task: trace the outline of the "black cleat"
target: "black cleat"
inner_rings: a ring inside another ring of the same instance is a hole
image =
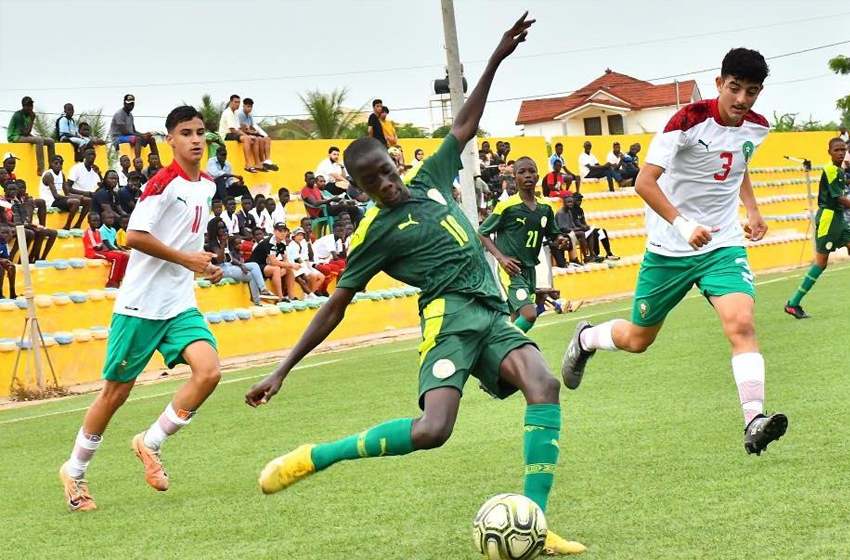
[[[561,371],[564,383],[570,390],[576,390],[581,383],[587,361],[595,354],[595,350],[591,351],[584,350],[581,346],[580,341],[580,335],[582,331],[593,326],[588,321],[580,321],[575,328],[574,334],[565,354],[562,362]]]
[[[781,438],[786,432],[788,425],[788,419],[783,413],[775,413],[767,417],[761,413],[753,419],[745,429],[744,446],[748,454],[753,454],[760,455],[767,447],[772,442]]]
[[[806,319],[812,317],[804,311],[800,305],[792,306],[789,301],[785,306],[784,311],[788,314],[798,319]]]

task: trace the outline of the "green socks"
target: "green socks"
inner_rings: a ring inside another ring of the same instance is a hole
[[[524,495],[534,501],[545,512],[549,495],[553,482],[555,469],[559,454],[559,439],[561,423],[561,407],[556,404],[529,405],[526,409],[523,444],[523,450],[525,466],[525,474]]]
[[[527,333],[533,326],[535,324],[528,321],[521,315],[515,320],[514,324],[524,332]]]
[[[389,455],[405,455],[415,451],[411,438],[412,418],[403,418],[389,421],[357,434],[329,443],[317,445],[312,451],[312,460],[318,472],[340,461],[371,457],[379,457]]]
[[[813,264],[810,268],[797,291],[789,302],[790,306],[798,306],[803,298],[814,285],[817,280],[824,270],[825,269]]]

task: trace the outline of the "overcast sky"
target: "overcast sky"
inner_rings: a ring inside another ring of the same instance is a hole
[[[25,94],[35,98],[37,112],[60,112],[64,102],[73,101],[78,111],[101,107],[109,115],[119,108],[124,93],[136,94],[137,129],[163,129],[164,115],[181,102],[198,103],[203,92],[224,101],[232,92],[255,99],[255,115],[298,115],[304,113],[298,95],[312,89],[348,88],[348,106],[359,107],[380,96],[391,109],[392,120],[430,126],[428,106],[430,82],[444,74],[445,52],[439,0],[358,1],[187,1],[0,1],[0,11],[0,127],[5,125]],[[771,74],[755,109],[772,119],[773,113],[797,112],[823,121],[839,119],[834,100],[850,92],[850,78],[830,74],[826,61],[839,54],[850,55],[850,3],[845,0],[745,1],[573,1],[455,0],[461,58],[472,85],[501,34],[527,8],[537,20],[526,43],[501,67],[490,94],[491,101],[573,90],[600,76],[607,67],[643,80],[688,72],[678,79],[696,78],[704,97],[713,97],[716,71],[692,72],[717,67],[729,47],[754,47],[769,57],[838,42],[845,44],[769,61]],[[519,100],[489,103],[481,125],[493,135],[515,135],[521,131],[515,124]]]

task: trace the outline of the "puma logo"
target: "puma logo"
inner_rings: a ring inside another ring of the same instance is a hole
[[[406,227],[415,225],[419,225],[419,222],[417,222],[412,218],[412,214],[408,214],[408,221],[400,224],[398,225],[398,229],[401,230],[405,229]]]
[[[186,200],[185,199],[178,196],[179,197],[176,197],[177,200],[184,203],[184,205],[188,206],[188,204]]]
[[[526,218],[516,218],[516,222],[518,222],[524,225],[526,225]]]
[[[709,147],[710,143],[707,143],[700,139],[698,139],[698,144],[699,144],[705,147],[707,153],[709,151]]]

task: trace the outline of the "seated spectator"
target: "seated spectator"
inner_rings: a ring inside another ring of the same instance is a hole
[[[303,217],[300,222],[300,227],[304,230],[305,234],[305,242],[309,245],[310,261],[314,262],[312,251],[312,244],[315,240],[315,236],[313,235],[312,222],[310,217]]]
[[[240,128],[237,112],[239,108],[241,100],[240,95],[232,94],[230,98],[228,106],[223,110],[220,120],[218,134],[226,141],[237,141],[241,143],[243,151],[245,167],[245,171],[252,173],[260,171],[268,171],[260,165],[259,154],[259,146],[256,141],[256,138],[242,132]]]
[[[424,161],[424,151],[418,147],[414,152],[414,159],[411,165],[411,169],[418,169],[419,165],[420,167]]]
[[[562,172],[562,166],[560,160],[555,160],[553,166],[553,171],[544,176],[541,183],[542,193],[544,197],[553,197],[562,198],[573,194],[570,190],[573,180],[572,174],[568,175]]]
[[[275,220],[273,217],[274,214],[279,214],[277,204],[274,199],[270,196],[271,197],[266,197],[264,202],[265,206],[266,213],[268,214],[268,222],[272,224],[279,223],[286,223],[285,219],[283,220]],[[287,234],[289,233],[287,230]]]
[[[376,99],[372,101],[373,111],[369,116],[367,123],[367,135],[376,139],[381,142],[384,146],[388,146],[388,143],[383,131],[383,127],[381,123],[381,117],[383,113],[383,104],[381,99]]]
[[[621,172],[622,168],[622,161],[623,155],[619,142],[614,142],[612,146],[612,151],[606,156],[606,162],[610,164],[613,172],[613,176],[621,188],[632,186],[632,181],[627,180],[623,177]]]
[[[215,156],[209,159],[206,168],[207,173],[212,176],[216,185],[216,193],[214,197],[220,200],[224,200],[228,197],[240,197],[246,195],[250,196],[250,191],[244,184],[242,176],[234,174],[231,165],[227,160],[228,153],[226,147],[221,147],[216,152]]]
[[[231,236],[241,235],[242,231],[239,226],[239,221],[236,209],[237,206],[235,198],[231,197],[227,197],[224,201],[224,211],[221,216],[227,230],[227,234]]]
[[[91,126],[86,122],[84,121],[79,123],[79,136],[84,140],[88,141],[88,146],[103,145],[107,143],[103,140],[98,138],[92,137],[92,133]],[[75,155],[75,161],[81,161],[82,157],[82,149],[78,149]]]
[[[256,123],[251,115],[254,103],[251,98],[246,98],[243,103],[243,107],[242,111],[238,113],[239,128],[242,133],[253,137],[257,155],[257,161],[263,170],[272,171],[278,171],[279,167],[270,159],[271,145],[271,140],[266,132]]]
[[[631,179],[633,184],[639,172],[639,161],[638,154],[641,148],[639,143],[630,145],[629,152],[623,155],[622,160],[622,164],[620,172],[624,180],[625,179]]]
[[[215,157],[217,150],[225,146],[223,138],[218,134],[216,122],[210,120],[205,122],[205,137],[208,153],[208,157],[211,158]]]
[[[117,171],[119,177],[119,181],[118,186],[122,187],[127,185],[130,171],[131,163],[129,156],[121,155],[119,159],[119,163],[120,167]]]
[[[34,262],[37,260],[46,260],[48,255],[54,244],[57,238],[58,232],[53,229],[47,228],[41,224],[46,222],[46,218],[41,218],[38,225],[33,222],[36,205],[39,200],[28,195],[25,181],[21,179],[17,179],[17,198],[20,203],[19,206],[20,214],[16,214],[15,225],[23,225],[25,228],[33,233],[33,240],[32,249],[30,253],[30,262]]]
[[[6,180],[16,180],[17,178],[14,172],[16,168],[17,161],[20,159],[11,152],[7,152],[3,157],[3,167],[6,172]]]
[[[250,236],[244,237],[240,246],[244,261],[250,259],[251,254],[256,244],[262,241],[266,236],[264,231],[256,227],[251,233]]]
[[[128,184],[118,190],[117,197],[119,212],[119,216],[129,216],[135,208],[141,193],[141,175],[135,171],[130,171],[128,177]]]
[[[40,198],[44,199],[47,205],[68,213],[63,229],[68,230],[72,228],[74,217],[79,213],[75,228],[80,228],[83,220],[90,210],[91,206],[91,199],[76,195],[66,195],[65,178],[62,170],[64,161],[61,155],[55,155],[51,161],[51,167],[42,176],[40,187]]]
[[[209,217],[208,223],[214,219],[222,216],[224,208],[221,200],[215,199],[211,201],[211,207],[210,209],[211,213]]]
[[[128,143],[132,145],[134,149],[135,157],[139,159],[143,147],[149,147],[151,153],[158,154],[158,147],[152,133],[148,132],[138,132],[135,127],[132,112],[135,106],[135,97],[131,94],[126,94],[123,99],[123,107],[114,114],[111,121],[109,134],[113,147],[117,150],[120,144],[124,143]]]
[[[9,299],[17,299],[15,284],[16,278],[16,268],[9,251],[8,245],[15,235],[14,229],[6,223],[0,223],[0,299],[4,299],[3,290],[3,280],[5,275],[8,279],[9,287]]]
[[[252,197],[248,195],[244,195],[241,199],[241,208],[237,213],[237,217],[239,224],[239,231],[244,233],[246,237],[250,237],[252,232],[254,232],[257,228],[256,220],[254,216],[251,212],[254,206]]]
[[[92,202],[92,211],[97,214],[100,214],[102,223],[106,222],[105,212],[112,212],[121,213],[120,206],[118,203],[116,189],[118,182],[118,175],[116,171],[112,170],[108,170],[104,175],[103,179],[99,184],[98,189],[93,193]]]
[[[105,141],[81,135],[76,120],[73,118],[74,114],[74,106],[70,103],[66,103],[63,109],[65,113],[56,120],[56,132],[59,142],[64,142],[71,143],[74,148],[75,160],[78,160],[77,156],[81,154],[81,149],[89,145],[104,145]]]
[[[17,180],[7,180],[3,187],[4,191],[4,195],[0,200],[0,224],[6,224],[14,230],[15,227],[18,222],[23,223],[24,219],[24,214],[17,196],[18,189]],[[25,239],[27,248],[31,247],[35,237],[34,232],[29,229],[25,229]],[[13,261],[19,250],[17,235],[13,233],[14,243],[10,252],[10,257]]]
[[[556,223],[563,236],[567,237],[570,243],[567,249],[569,253],[569,263],[565,258],[565,251],[555,246],[551,246],[551,251],[557,267],[564,268],[570,266],[579,267],[583,264],[579,261],[576,247],[580,250],[583,260],[589,262],[593,260],[589,255],[589,250],[587,241],[584,230],[576,224],[572,211],[574,204],[574,195],[562,197],[562,206],[555,214]]]
[[[345,269],[346,264],[344,243],[345,239],[344,231],[345,227],[342,222],[336,222],[333,228],[333,232],[318,239],[312,245],[315,262],[315,268],[325,276],[331,278],[336,278],[340,276]]]
[[[115,227],[116,215],[114,212],[106,210],[101,215],[102,224],[98,231],[101,235],[101,239],[104,247],[108,250],[127,252],[119,246],[117,240],[117,231]]]
[[[33,133],[33,126],[37,117],[33,110],[34,104],[32,97],[26,96],[21,100],[21,110],[14,112],[7,128],[7,139],[9,143],[25,143],[34,145],[37,163],[37,173],[40,177],[45,170],[44,148],[46,147],[48,154],[48,162],[55,154],[55,144],[53,138],[44,138]]]
[[[606,178],[608,183],[609,191],[613,192],[614,171],[610,163],[600,164],[595,155],[591,153],[592,144],[589,140],[583,143],[583,153],[579,155],[578,161],[580,172],[582,179],[591,179]]]
[[[286,206],[290,200],[290,193],[288,189],[282,186],[278,191],[278,196],[279,204],[276,205],[270,213],[271,218],[273,223],[286,223],[287,221]],[[266,210],[269,210],[268,205]]]
[[[254,305],[261,305],[262,301],[278,302],[279,298],[267,290],[263,275],[258,264],[254,262],[243,262],[241,252],[238,247],[238,238],[228,236],[226,226],[221,218],[215,218],[208,223],[207,232],[207,240],[204,247],[205,251],[216,254],[210,262],[222,269],[224,278],[232,278],[238,281],[248,283],[251,300]]]
[[[269,213],[266,207],[266,198],[262,195],[256,195],[254,202],[254,207],[250,212],[251,216],[253,216],[257,228],[261,229],[268,235],[274,234],[273,222]]]
[[[565,161],[563,157],[563,145],[560,141],[554,145],[554,152],[549,158],[549,166],[550,170],[554,170],[554,166],[555,162],[560,162],[562,170],[566,166]]]
[[[397,134],[393,123],[388,117],[389,111],[388,107],[382,105],[382,111],[380,117],[380,124],[385,138],[387,142],[387,146],[391,148],[397,146],[398,142]]]
[[[161,164],[158,153],[149,153],[148,156],[148,167],[143,170],[142,174],[146,177],[146,181],[149,180],[161,170],[163,166]]]
[[[9,180],[8,173],[5,167],[0,167],[0,188],[5,187],[6,182]]]
[[[129,256],[128,253],[108,250],[103,244],[99,230],[102,224],[100,215],[91,212],[88,216],[89,228],[85,230],[83,238],[84,254],[87,259],[104,259],[110,262],[111,265],[106,286],[108,288],[118,288],[123,280]]]
[[[147,178],[144,173],[144,169],[143,160],[139,157],[133,158],[133,167],[136,172],[138,172],[141,178],[141,184],[143,185],[147,182]]]
[[[118,224],[119,226],[116,231],[116,244],[118,248],[129,253],[130,248],[127,244],[126,238],[130,216],[128,215],[123,215],[118,217]]]
[[[302,227],[298,227],[292,233],[291,240],[288,246],[287,251],[291,263],[301,264],[301,268],[296,273],[296,280],[298,280],[298,276],[306,277],[304,281],[308,286],[311,292],[319,296],[329,296],[328,289],[330,278],[327,278],[315,268],[314,255],[308,235]]]
[[[315,171],[315,176],[324,176],[326,183],[325,189],[333,195],[340,195],[345,193],[350,185],[350,182],[345,173],[344,166],[339,162],[340,152],[339,148],[335,146],[331,146],[328,151],[328,157],[320,162]]]
[[[309,171],[305,173],[305,185],[301,191],[301,196],[302,200],[306,205],[306,211],[313,219],[322,216],[321,206],[327,206],[328,215],[333,216],[337,216],[343,213],[348,213],[354,222],[359,222],[360,216],[360,211],[353,200],[350,205],[343,201],[341,196],[336,196],[329,198],[324,198],[323,189],[325,182],[324,177],[320,176],[317,178],[313,173]]]
[[[294,266],[290,264],[286,255],[286,245],[284,241],[288,235],[289,231],[285,224],[279,223],[273,225],[274,231],[273,235],[267,237],[256,243],[248,261],[257,263],[263,270],[263,275],[271,280],[273,293],[285,302],[296,298],[296,285],[293,272]],[[285,285],[286,293],[282,292]]]
[[[69,172],[68,179],[65,184],[65,193],[67,197],[73,195],[90,199],[97,188],[102,179],[95,163],[96,157],[96,150],[92,147],[84,148],[83,155],[83,161],[74,165]]]
[[[581,207],[583,196],[577,193],[573,196],[574,200],[574,205],[571,211],[573,215],[576,225],[584,231],[590,247],[590,254],[593,254],[595,262],[600,262],[604,260],[599,253],[599,244],[601,243],[606,253],[606,259],[613,261],[621,259],[611,251],[610,241],[607,230],[603,228],[598,228],[589,226],[586,220],[584,211]]]

